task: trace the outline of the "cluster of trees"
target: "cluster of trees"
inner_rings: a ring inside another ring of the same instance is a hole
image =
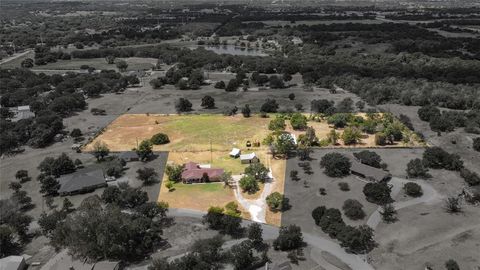
[[[62,133],[63,129],[62,118],[69,116],[73,112],[86,109],[85,95],[90,96],[97,96],[102,93],[122,91],[129,83],[129,78],[112,71],[106,71],[96,74],[88,74],[68,73],[64,76],[57,74],[53,75],[37,74],[25,69],[0,69],[0,103],[2,107],[0,121],[1,130],[0,135],[0,150],[1,154],[13,151],[25,144],[34,147],[44,147],[52,143],[56,134]],[[9,107],[23,106],[30,105],[30,109],[36,116],[14,122],[11,121],[13,116],[9,111]]]
[[[258,162],[259,163],[254,163],[245,168],[244,175],[240,180],[239,183],[240,186],[244,192],[253,193],[257,192],[260,188],[259,187],[259,182],[263,183],[267,180],[269,171],[262,163]]]
[[[366,225],[362,225],[357,227],[346,225],[342,218],[340,210],[333,208],[327,208],[324,206],[319,206],[312,211],[312,216],[316,225],[320,226],[320,228],[332,238],[339,240],[341,244],[347,251],[359,254],[363,254],[372,250],[376,245],[376,244],[373,238],[373,229]],[[359,213],[355,213],[355,215],[360,215]],[[347,210],[351,210],[348,207]]]
[[[0,246],[2,247],[0,250],[0,257],[5,257],[11,255],[19,254],[20,250],[29,238],[28,230],[30,224],[34,219],[30,216],[25,214],[21,204],[17,200],[13,195],[12,198],[4,199],[0,200],[0,210],[1,214],[0,221]],[[20,190],[17,192],[25,192]]]
[[[420,119],[429,123],[431,130],[439,133],[444,132],[449,132],[453,131],[458,127],[465,127],[465,132],[476,133],[480,133],[480,110],[476,109],[468,112],[456,111],[440,111],[436,106],[430,105],[425,105],[418,109],[417,113]]]
[[[132,204],[120,205],[115,199],[106,208],[99,196],[92,196],[85,199],[76,210],[68,210],[69,214],[54,212],[48,215],[42,215],[40,224],[43,230],[50,239],[50,243],[57,248],[68,248],[73,255],[96,260],[103,259],[133,261],[141,259],[154,251],[160,246],[162,230],[168,220],[166,214],[168,205],[161,203],[146,203],[147,200],[135,201],[135,207],[131,208]],[[121,196],[126,194],[116,193],[117,199],[122,200]],[[121,210],[125,208],[130,209],[128,213]]]
[[[351,163],[350,159],[346,156],[340,153],[332,152],[333,153],[328,153],[323,156],[320,162],[320,166],[324,169],[325,174],[331,177],[342,177],[346,176],[350,174]]]

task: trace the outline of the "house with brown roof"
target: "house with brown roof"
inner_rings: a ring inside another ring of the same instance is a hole
[[[210,168],[205,166],[201,166],[194,162],[190,162],[185,164],[184,169],[181,175],[183,183],[192,183],[213,182],[220,181],[220,178],[224,171],[223,169],[215,168]]]

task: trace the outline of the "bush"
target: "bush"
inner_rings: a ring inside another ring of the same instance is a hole
[[[473,172],[465,168],[464,168],[460,170],[460,175],[469,186],[471,186],[480,185],[480,176],[475,172]]]
[[[70,134],[70,136],[76,138],[82,136],[82,133],[80,129],[76,128],[72,130]]]
[[[261,112],[268,113],[276,113],[279,107],[279,106],[275,99],[267,99],[262,105],[260,109]]]
[[[290,121],[291,125],[294,130],[302,130],[306,128],[307,128],[307,119],[303,114],[299,113],[295,113],[291,116]]]
[[[351,114],[343,113],[337,113],[327,118],[327,123],[329,124],[333,124],[335,128],[344,128],[348,123],[351,116]]]
[[[414,178],[421,178],[425,179],[431,177],[428,173],[428,168],[425,167],[422,160],[418,158],[414,159],[412,159],[407,165],[407,167],[406,171],[408,176]]]
[[[178,113],[179,112],[187,112],[192,110],[192,103],[187,99],[183,98],[179,98],[175,103],[175,107]]]
[[[475,151],[479,151],[480,153],[480,137],[475,138],[473,140],[473,144],[472,146]]]
[[[240,179],[239,184],[242,189],[244,192],[253,193],[257,192],[259,189],[258,181],[252,176],[250,175],[245,175]]]
[[[353,199],[349,199],[344,202],[344,203],[342,208],[346,216],[350,218],[352,220],[356,220],[363,219],[366,215],[364,211],[363,210],[363,205],[359,202]]]
[[[338,153],[328,153],[322,157],[320,164],[322,168],[325,168],[324,173],[329,176],[332,177],[342,177],[347,175],[350,174],[351,163],[349,159],[349,158],[342,154]]]
[[[391,188],[387,183],[383,182],[378,182],[380,183],[368,183],[364,186],[363,191],[363,192],[366,197],[367,201],[381,205],[389,203],[393,201],[393,200],[390,195],[391,189]]]
[[[423,195],[423,192],[421,186],[417,184],[412,182],[409,182],[405,184],[403,188],[405,192],[408,196],[415,197],[419,197]]]
[[[215,83],[214,88],[219,89],[225,89],[226,86],[224,81],[219,81]]]
[[[271,120],[269,124],[268,129],[274,131],[284,130],[286,125],[285,122],[284,118],[280,116],[277,116],[277,117]]]
[[[427,167],[437,169],[445,169],[455,171],[459,171],[463,166],[463,162],[457,154],[450,154],[441,148],[439,147],[430,147],[432,148],[427,148],[423,154],[423,164]]]
[[[280,211],[284,210],[285,206],[285,200],[284,195],[283,195],[278,192],[274,192],[272,193],[266,197],[266,200],[267,204],[272,211]]]
[[[215,102],[214,98],[208,95],[207,95],[202,98],[201,106],[206,109],[211,109],[215,108]]]
[[[427,105],[420,108],[419,108],[417,112],[419,117],[422,121],[426,121],[428,122],[432,119],[437,116],[440,116],[440,110],[436,107],[431,105]]]
[[[349,191],[350,189],[349,184],[345,182],[339,182],[338,185],[340,189],[340,190],[345,191]]]
[[[372,151],[364,150],[363,151],[356,153],[353,154],[356,158],[360,160],[361,163],[377,168],[381,168],[382,166],[381,164],[382,160],[380,156],[376,153]]]
[[[158,133],[154,135],[153,135],[150,140],[154,145],[157,145],[166,144],[170,142],[168,135],[167,135],[163,133]]]
[[[280,228],[279,235],[273,242],[273,246],[275,250],[281,250],[283,251],[296,249],[302,246],[303,244],[303,236],[300,227],[295,225],[290,225],[287,227],[283,226]]]
[[[451,259],[449,259],[445,264],[446,270],[460,270],[460,268],[458,264],[455,260]]]
[[[325,213],[326,211],[326,207],[324,206],[319,206],[321,207],[316,207],[311,213],[316,225],[319,225],[321,219]]]

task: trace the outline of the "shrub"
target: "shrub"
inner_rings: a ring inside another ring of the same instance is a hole
[[[82,136],[82,133],[80,129],[76,128],[72,130],[70,134],[70,136],[74,137],[75,138]]]
[[[175,103],[175,107],[178,113],[179,112],[187,112],[192,110],[192,103],[187,99],[183,98],[179,98]]]
[[[403,188],[405,192],[408,196],[415,197],[419,197],[423,195],[423,192],[421,186],[417,184],[412,182],[409,182],[405,184]]]
[[[353,154],[355,157],[361,161],[361,163],[377,168],[381,168],[382,166],[381,164],[382,160],[380,156],[376,153],[372,151],[364,150],[363,151],[356,153]]]
[[[450,154],[441,148],[439,147],[430,147],[432,148],[427,148],[423,154],[423,162],[426,167],[437,169],[445,169],[455,171],[459,171],[463,166],[463,162],[457,154]]]
[[[363,191],[363,192],[366,197],[367,201],[381,205],[389,203],[393,201],[390,195],[391,189],[391,188],[387,183],[383,182],[378,182],[380,183],[368,183],[364,186]]]
[[[428,173],[428,168],[425,167],[422,160],[418,158],[409,161],[406,171],[408,176],[414,178],[421,178],[426,179],[424,178],[429,178],[430,176]]]
[[[351,116],[351,114],[343,113],[337,113],[327,118],[328,125],[329,124],[335,125],[333,126],[336,128],[344,128],[348,123]]]
[[[273,246],[275,250],[281,250],[283,251],[296,249],[302,246],[303,244],[303,236],[300,227],[295,225],[290,225],[287,227],[283,226],[280,228],[279,235],[273,242]]]
[[[170,142],[168,135],[167,135],[163,133],[158,133],[154,135],[153,135],[151,139],[149,140],[155,145],[157,145],[166,144]]]
[[[274,192],[272,193],[266,197],[266,200],[267,204],[272,211],[280,211],[284,209],[284,195],[283,195],[278,192]]]
[[[339,182],[338,185],[340,189],[340,190],[345,191],[349,191],[350,189],[349,184],[345,182]]]
[[[431,105],[427,105],[418,109],[418,113],[417,111],[419,118],[423,121],[425,121],[429,122],[433,117],[441,115],[440,114],[440,110],[436,107]]]
[[[260,109],[261,112],[268,113],[276,113],[279,107],[279,106],[275,99],[267,99],[262,105]]]
[[[458,264],[455,260],[451,259],[449,259],[445,264],[446,270],[460,270],[460,268]]]
[[[473,172],[465,168],[464,168],[460,170],[460,175],[464,180],[467,184],[471,186],[480,185],[480,176],[475,172]]]
[[[226,86],[224,81],[219,81],[215,83],[214,87],[217,89],[225,89]]]
[[[480,137],[475,138],[473,140],[473,144],[472,146],[475,151],[479,151],[480,153]]]
[[[350,170],[351,164],[349,158],[342,154],[338,153],[329,153],[325,155],[322,158],[320,163],[321,167],[325,169],[324,172],[325,174],[331,177],[342,177],[347,175],[350,174]]]
[[[285,122],[284,118],[280,116],[277,116],[277,117],[271,120],[268,127],[270,131],[271,130],[274,131],[284,130],[286,125]]]
[[[364,218],[366,214],[363,210],[363,205],[359,202],[357,200],[351,199],[347,199],[344,203],[342,208],[346,216],[348,217],[352,220],[357,220],[362,219]]]
[[[325,213],[326,211],[326,207],[324,206],[318,206],[320,207],[316,207],[311,213],[316,225],[319,225],[321,219]]]
[[[302,130],[306,128],[307,128],[307,119],[303,114],[299,113],[294,113],[290,119],[290,122],[293,129],[298,130]]]
[[[250,193],[254,193],[258,191],[259,189],[258,181],[253,176],[249,175],[245,175],[240,179],[239,184],[243,191]]]

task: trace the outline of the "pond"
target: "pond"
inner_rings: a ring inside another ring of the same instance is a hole
[[[219,54],[241,55],[244,56],[267,56],[269,55],[258,49],[240,47],[233,45],[221,45],[217,46],[199,45],[194,45],[192,46],[187,47],[191,49],[197,49],[195,48],[201,47]]]

